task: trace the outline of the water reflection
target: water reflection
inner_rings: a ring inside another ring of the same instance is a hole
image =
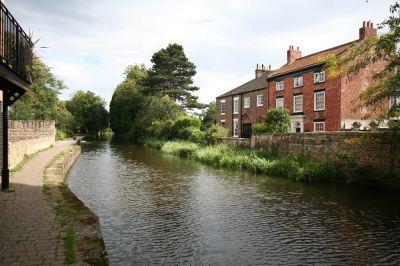
[[[305,185],[284,179],[259,176],[246,172],[231,171],[203,165],[196,162],[162,154],[157,151],[137,146],[99,143],[82,146],[82,154],[70,173],[68,185],[99,217],[111,263],[116,265],[173,263],[192,264],[238,264],[361,263],[400,263],[400,220],[399,195],[386,191],[340,185]]]

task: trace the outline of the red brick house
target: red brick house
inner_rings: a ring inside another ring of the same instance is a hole
[[[360,123],[362,128],[368,128],[370,121],[362,119],[369,110],[363,109],[354,112],[352,103],[366,86],[371,82],[373,73],[384,66],[383,62],[367,68],[349,80],[347,77],[329,78],[325,74],[324,67],[325,63],[321,59],[332,54],[338,56],[345,54],[352,45],[368,36],[376,35],[377,31],[370,22],[364,22],[359,31],[359,39],[308,55],[303,57],[299,47],[289,46],[287,53],[287,63],[278,69],[273,71],[269,69],[256,69],[256,78],[216,98],[216,109],[217,124],[227,127],[230,131],[231,136],[238,137],[249,137],[251,133],[251,125],[263,121],[266,109],[282,107],[288,109],[291,117],[291,132],[337,131],[351,128],[354,122]]]

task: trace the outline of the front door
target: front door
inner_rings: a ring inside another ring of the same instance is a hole
[[[243,124],[242,131],[242,136],[240,137],[245,138],[250,138],[252,133],[252,124]]]

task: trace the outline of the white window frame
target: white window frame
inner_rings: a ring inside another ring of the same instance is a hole
[[[257,95],[257,107],[262,106],[263,106],[264,98],[264,96],[262,95]]]
[[[400,105],[400,94],[399,94],[395,96],[390,96],[389,99],[389,108],[391,108],[396,105],[396,106],[399,105]]]
[[[325,121],[315,121],[314,124],[314,132],[325,132]],[[321,131],[318,127],[318,125],[322,125],[322,129]]]
[[[220,126],[225,127],[226,123],[227,122],[223,119],[221,120],[220,121]],[[223,122],[223,126],[222,124]]]
[[[284,89],[284,80],[280,80],[282,81],[276,81],[276,91],[283,91]]]
[[[293,98],[293,113],[298,113],[303,112],[303,95],[301,94],[297,95],[294,95]],[[296,99],[298,99],[301,98],[301,105],[299,110],[296,109]]]
[[[251,99],[248,95],[248,97],[244,97],[244,101],[243,108],[250,108],[251,104]]]
[[[325,71],[321,71],[319,72],[315,72],[314,75],[314,83],[320,83],[325,82]]]
[[[221,110],[221,115],[225,115],[226,113],[226,100],[220,100],[220,105],[221,103],[220,108],[221,109],[220,112]]]
[[[239,123],[238,119],[233,119],[233,124],[232,129],[233,137],[238,137],[239,133]]]
[[[284,108],[284,97],[278,97],[280,98],[276,98],[276,103],[275,108]],[[282,106],[280,107],[278,107],[278,101],[281,101],[282,99]]]
[[[314,111],[324,111],[326,106],[326,98],[325,91],[316,91],[318,92],[314,92]],[[323,94],[323,108],[317,108],[317,95],[321,95],[319,94]]]
[[[303,76],[301,75],[299,76],[295,76],[294,79],[294,88],[301,87],[303,86]]]
[[[233,100],[233,114],[238,114],[239,112],[239,97],[234,97]]]

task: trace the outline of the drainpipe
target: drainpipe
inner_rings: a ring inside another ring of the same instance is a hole
[[[3,126],[3,159],[2,178],[2,189],[4,190],[9,188],[9,180],[8,151],[8,109],[7,92],[4,91],[3,98],[3,102],[2,106],[3,112],[3,120],[2,118]]]

